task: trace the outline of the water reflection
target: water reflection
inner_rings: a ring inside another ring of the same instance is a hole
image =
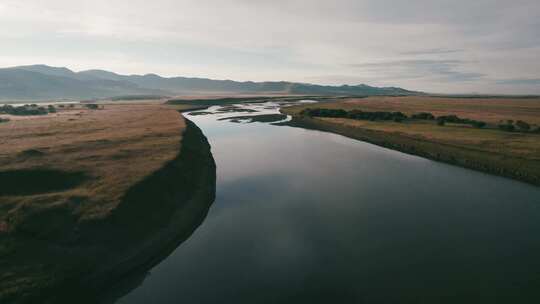
[[[237,113],[191,116],[209,139],[218,168],[217,198],[207,219],[195,234],[157,267],[138,289],[122,299],[118,303],[268,303],[283,302],[306,303],[416,303],[423,302],[446,303],[472,303],[507,300],[526,303],[538,298],[537,289],[540,284],[540,208],[540,189],[519,182],[434,162],[331,134],[260,123],[240,124],[217,120]],[[276,104],[265,103],[248,106],[258,111],[252,115],[277,113]]]

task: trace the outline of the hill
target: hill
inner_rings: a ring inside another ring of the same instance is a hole
[[[347,85],[337,86],[330,86],[280,81],[281,82],[240,82],[229,80],[217,80],[202,78],[174,77],[168,78],[154,74],[138,75],[122,75],[102,70],[91,70],[76,72],[64,67],[52,67],[45,65],[31,65],[0,69],[0,100],[34,100],[57,99],[84,99],[107,98],[123,95],[193,95],[216,94],[285,94],[310,95],[414,95],[419,93],[395,87],[374,87],[362,84],[351,86]]]

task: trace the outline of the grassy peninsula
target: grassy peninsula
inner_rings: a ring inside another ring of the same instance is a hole
[[[332,132],[404,152],[480,171],[512,178],[540,186],[540,98],[487,98],[408,96],[406,97],[384,97],[352,98],[334,102],[303,105],[282,108],[282,112],[294,116],[290,125]]]
[[[9,121],[0,125],[0,136],[2,143],[0,150],[0,181],[3,185],[0,193],[0,303],[95,303],[100,292],[111,290],[128,278],[146,271],[191,234],[204,218],[214,198],[215,188],[215,166],[208,143],[200,130],[172,107],[157,104],[101,105],[97,107],[75,106],[38,116],[11,116]]]

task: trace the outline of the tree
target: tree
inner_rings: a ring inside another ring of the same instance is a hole
[[[511,132],[515,131],[515,129],[514,125],[510,124],[502,124],[498,125],[499,129],[503,130],[504,131]]]
[[[519,120],[516,123],[517,127],[522,131],[529,131],[531,128],[531,126],[527,123],[523,121]]]
[[[472,123],[471,123],[473,127],[478,128],[484,128],[486,125],[486,123],[481,121],[472,121]]]
[[[436,117],[432,114],[427,112],[420,112],[422,113],[413,114],[411,118],[413,119],[426,120],[434,120],[435,118]]]

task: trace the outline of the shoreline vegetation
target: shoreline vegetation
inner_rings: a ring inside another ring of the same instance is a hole
[[[493,129],[497,128],[502,131],[511,132],[533,133],[540,134],[540,126],[533,127],[528,123],[521,120],[516,121],[512,120],[501,121],[496,125],[490,125],[486,122],[465,118],[461,118],[454,114],[435,117],[432,113],[424,112],[413,114],[410,117],[401,112],[397,112],[379,111],[373,112],[358,110],[347,111],[342,109],[306,108],[299,113],[299,115],[314,118],[342,118],[354,120],[383,121],[391,121],[399,123],[411,122],[435,123],[439,126],[443,126],[450,124],[464,126],[468,126],[480,129],[485,128],[489,128]]]
[[[440,97],[377,97],[362,99],[350,99],[337,102],[310,104],[282,108],[281,112],[292,116],[292,120],[282,124],[286,125],[335,133],[395,150],[429,159],[518,180],[540,186],[540,98],[519,99],[489,98],[469,100],[465,98],[452,99]]]
[[[0,303],[94,303],[101,300],[118,298],[142,282],[148,270],[168,255],[202,223],[215,197],[216,168],[207,139],[198,127],[169,106],[159,105],[104,105],[98,112],[84,107],[17,121],[18,125],[4,130],[7,143],[0,151],[0,180],[16,179],[22,186],[0,194],[0,282]],[[37,178],[43,180],[44,175],[52,181],[27,192],[25,187],[37,186],[32,181]],[[114,167],[102,172],[108,163]],[[116,170],[120,165],[124,170]]]
[[[26,104],[28,105],[18,106],[6,105],[0,106],[0,114],[10,115],[17,116],[29,116],[46,115],[50,113],[57,113],[56,107],[52,105],[44,106],[39,106],[36,104]]]

